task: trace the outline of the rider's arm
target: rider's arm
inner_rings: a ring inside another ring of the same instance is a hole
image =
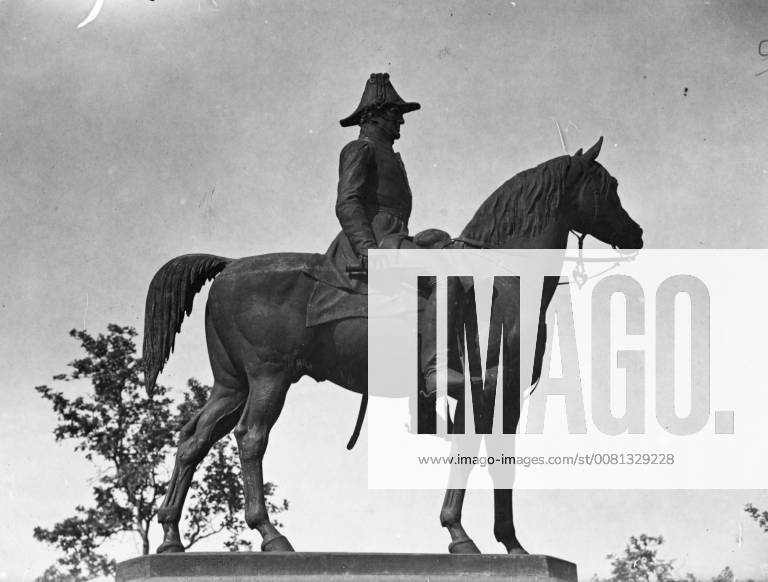
[[[365,210],[365,198],[372,178],[375,178],[375,159],[370,145],[364,141],[357,140],[350,143],[342,150],[340,158],[339,173],[338,195],[335,209],[337,217],[356,254],[363,254],[370,248],[376,248],[377,244],[375,236]]]

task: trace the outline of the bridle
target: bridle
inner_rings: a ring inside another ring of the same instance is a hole
[[[583,255],[583,243],[588,234],[584,232],[580,233],[574,229],[570,229],[570,233],[576,237],[578,242],[578,254],[577,258],[565,258],[564,261],[575,261],[576,265],[572,273],[572,277],[580,289],[590,280],[600,276],[620,266],[622,262],[633,261],[637,256],[639,251],[629,254],[617,253],[616,259],[606,258],[599,258],[585,259]],[[588,274],[585,267],[586,262],[612,262],[613,264],[600,272],[592,275]],[[601,194],[595,193],[593,197],[593,218],[596,223],[599,218],[601,210]],[[568,285],[571,281],[561,281],[557,285]],[[614,250],[618,250],[617,245],[613,244],[611,246]]]
[[[578,241],[578,256],[574,258],[565,257],[564,261],[574,261],[576,264],[572,273],[572,276],[578,287],[580,289],[590,280],[601,276],[619,267],[624,262],[633,261],[638,255],[640,251],[636,250],[632,253],[617,253],[616,258],[597,258],[585,259],[583,255],[583,242],[588,233],[578,233],[575,229],[569,232],[575,235]],[[595,263],[604,263],[609,262],[613,264],[599,272],[591,275],[587,273],[585,266],[586,262]],[[571,281],[560,281],[557,285],[569,285]],[[617,245],[611,245],[613,249],[618,251]]]

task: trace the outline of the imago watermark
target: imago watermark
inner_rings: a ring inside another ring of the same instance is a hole
[[[768,327],[768,316],[762,306],[768,290],[768,251],[642,251],[628,262],[611,251],[586,251],[578,258],[563,251],[412,250],[372,252],[369,265],[369,485],[376,488],[495,487],[568,488],[761,488],[768,485],[768,472],[753,461],[768,449],[762,430],[763,334]],[[591,269],[600,275],[583,278]]]

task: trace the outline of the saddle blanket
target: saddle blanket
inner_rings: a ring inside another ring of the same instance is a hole
[[[353,317],[367,318],[368,306],[368,293],[360,293],[350,288],[345,274],[340,273],[333,263],[324,255],[317,254],[312,257],[312,265],[303,273],[315,281],[314,286],[308,302],[306,320],[306,326],[311,327],[342,319]]]
[[[314,254],[304,274],[315,281],[314,287],[307,306],[306,325],[311,327],[353,317],[367,318],[369,297],[367,293],[367,283],[351,285],[346,273],[342,273],[326,255]],[[444,248],[450,241],[450,234],[436,229],[430,229],[418,234],[412,239],[401,234],[390,235],[380,242],[380,248],[390,249],[405,248]],[[403,293],[391,298],[375,298],[383,303],[376,311],[394,317],[403,316],[409,312],[409,307],[401,303],[403,299]]]

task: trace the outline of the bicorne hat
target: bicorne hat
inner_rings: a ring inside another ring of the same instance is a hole
[[[372,73],[366,84],[360,103],[354,112],[340,121],[341,127],[349,127],[359,124],[362,114],[368,110],[376,108],[393,107],[397,108],[402,114],[420,109],[420,104],[415,102],[406,102],[399,96],[390,82],[388,73]]]

